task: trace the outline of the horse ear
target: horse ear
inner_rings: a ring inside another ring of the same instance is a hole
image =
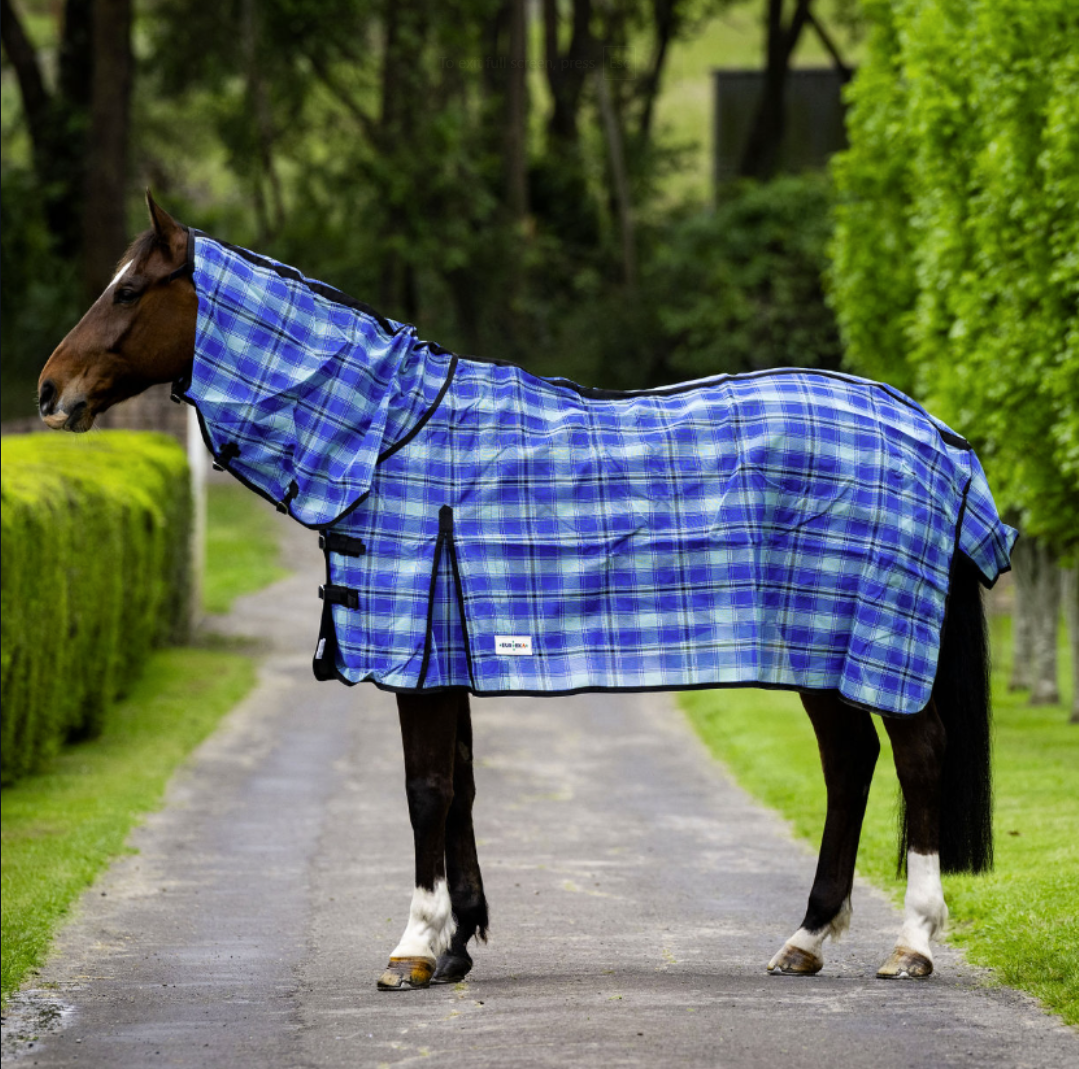
[[[154,234],[159,240],[167,245],[171,245],[171,239],[181,228],[171,216],[154,201],[151,190],[146,188],[146,201]]]

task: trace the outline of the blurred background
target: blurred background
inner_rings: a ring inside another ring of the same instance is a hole
[[[840,340],[820,284],[829,229],[826,159],[843,141],[840,87],[860,57],[864,21],[854,0],[610,0],[476,0],[464,3],[376,0],[3,0],[3,417],[34,415],[33,384],[48,352],[108,280],[128,240],[146,226],[144,187],[179,220],[299,266],[447,346],[614,388],[645,387],[694,376],[784,364],[838,366]],[[768,180],[782,173],[797,177],[747,188],[739,177]],[[788,119],[783,100],[793,91],[797,112]]]

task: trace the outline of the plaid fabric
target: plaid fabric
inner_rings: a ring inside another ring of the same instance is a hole
[[[934,679],[953,554],[962,550],[990,584],[1006,568],[1016,533],[999,520],[980,464],[964,440],[889,387],[844,375],[786,370],[712,379],[664,390],[615,396],[533,376],[520,368],[462,359],[417,339],[413,328],[384,320],[272,261],[198,237],[193,278],[200,297],[196,357],[188,398],[197,406],[209,447],[230,470],[306,524],[326,532],[329,591],[315,671],[400,690],[464,686],[479,694],[741,685],[838,690],[848,701],[887,713],[915,713],[927,704]]]

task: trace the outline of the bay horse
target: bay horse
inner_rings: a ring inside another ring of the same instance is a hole
[[[397,692],[408,804],[415,845],[415,885],[408,924],[377,986],[395,991],[460,980],[471,971],[470,941],[487,939],[488,913],[471,817],[475,792],[469,695],[759,685],[797,690],[816,734],[827,790],[827,808],[817,868],[803,922],[766,966],[774,974],[810,975],[824,967],[823,944],[849,927],[856,852],[879,744],[871,716],[879,715],[891,740],[905,807],[900,821],[899,864],[908,873],[903,923],[879,977],[925,977],[933,971],[931,942],[947,920],[940,873],[987,870],[992,864],[988,651],[980,588],[1006,569],[1015,533],[1000,523],[978,462],[965,441],[896,390],[847,376],[785,370],[618,395],[531,376],[520,368],[458,357],[362,304],[275,261],[213,240],[178,224],[146,194],[152,227],[134,241],[107,288],[51,355],[39,378],[39,415],[50,428],[86,432],[101,412],[155,384],[175,382],[176,397],[194,405],[217,463],[321,536],[327,564],[323,619],[314,665],[318,677],[370,682]],[[538,610],[533,595],[555,594]]]

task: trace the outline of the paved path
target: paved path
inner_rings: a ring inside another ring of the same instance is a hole
[[[63,1006],[63,1025],[4,1052],[41,1067],[283,1069],[447,1064],[458,1066],[770,1066],[1079,1066],[1079,1038],[1015,992],[984,988],[980,975],[944,948],[937,975],[925,982],[885,982],[873,978],[899,923],[892,907],[864,885],[856,889],[854,929],[816,979],[769,978],[763,966],[800,919],[815,861],[775,816],[756,807],[707,757],[668,697],[623,695],[474,702],[479,795],[476,819],[493,923],[491,944],[478,950],[473,978],[459,986],[398,994],[377,993],[375,981],[405,922],[411,890],[411,849],[393,699],[372,689],[313,683],[308,664],[320,604],[314,596],[321,562],[310,537],[292,526],[286,543],[300,570],[294,577],[243,603],[228,625],[239,632],[259,629],[279,652],[266,662],[259,687],[171,785],[167,806],[134,835],[138,853],[123,859],[85,899],[79,919],[67,929],[29,1004]],[[25,1028],[25,1011],[15,1004],[8,1032]]]

